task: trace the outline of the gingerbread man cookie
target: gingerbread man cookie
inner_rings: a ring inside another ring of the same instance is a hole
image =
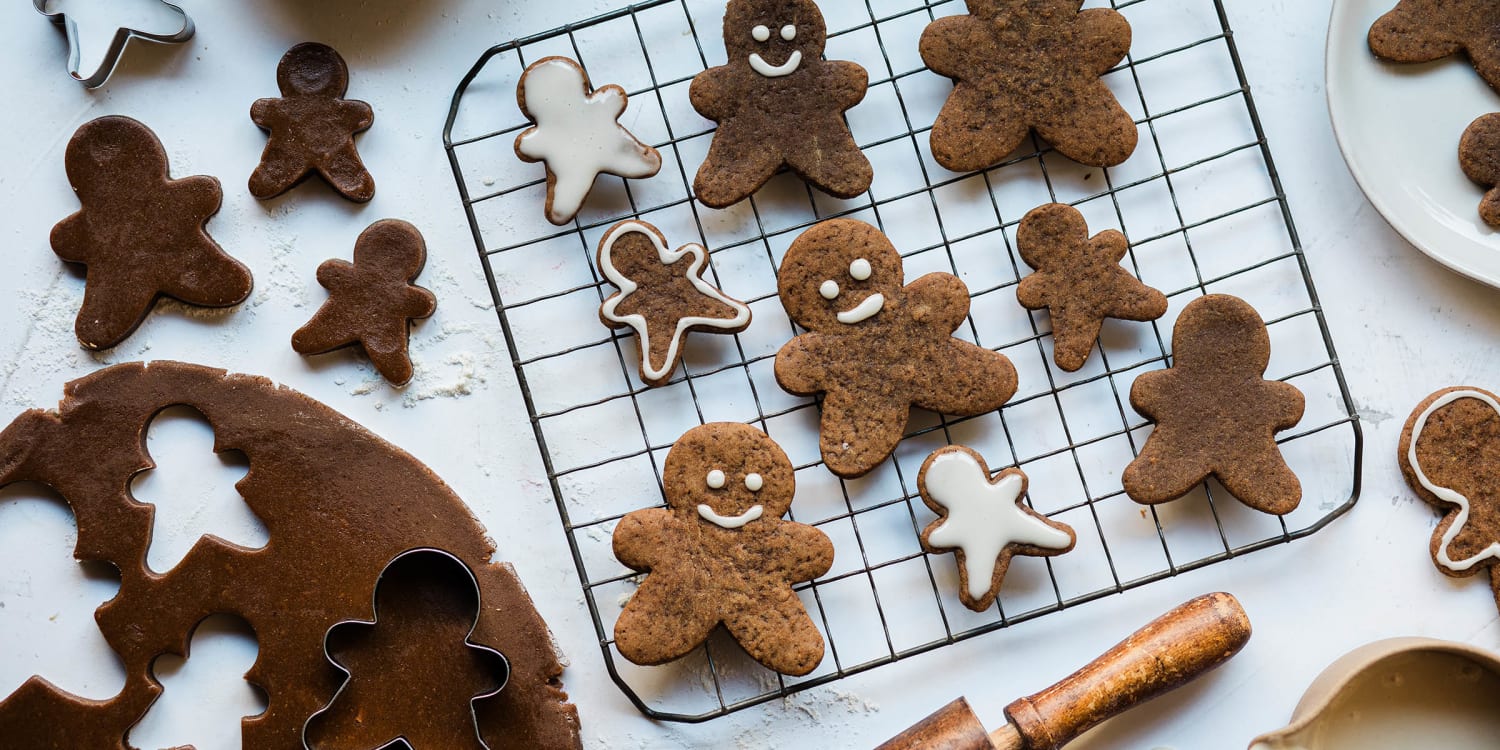
[[[1126,57],[1132,36],[1128,21],[1114,9],[1100,8],[1079,11],[1083,0],[965,0],[970,14],[942,17],[928,25],[920,40],[920,54],[931,70],[956,81],[929,137],[934,158],[947,169],[959,172],[978,171],[999,163],[1022,144],[1032,129],[1064,155],[1085,165],[1105,167],[1121,164],[1133,153],[1138,137],[1136,125],[1100,77]]]
[[[593,90],[587,73],[574,60],[557,56],[540,59],[525,70],[518,85],[517,96],[520,109],[535,125],[517,136],[514,149],[523,162],[545,162],[548,190],[544,209],[549,222],[562,226],[576,217],[599,174],[611,174],[626,178],[648,178],[658,173],[662,162],[659,152],[641,142],[618,122],[629,101],[623,88],[611,84]]]
[[[1054,360],[1064,371],[1077,371],[1086,362],[1106,318],[1140,321],[1154,320],[1164,315],[1168,307],[1166,296],[1131,276],[1120,264],[1129,247],[1122,233],[1111,229],[1090,238],[1084,216],[1071,206],[1053,203],[1034,209],[1024,217],[1018,229],[1017,244],[1023,260],[1037,271],[1021,280],[1016,291],[1019,303],[1031,310],[1049,310],[1054,343]]]
[[[1376,56],[1397,63],[1424,63],[1465,52],[1481,77],[1492,87],[1500,89],[1500,6],[1491,0],[1400,0],[1396,6],[1373,24],[1368,35],[1369,47]]]
[[[370,226],[357,239],[351,263],[338,259],[327,260],[318,268],[317,279],[329,291],[329,299],[292,338],[293,349],[304,355],[321,354],[348,346],[359,346],[386,380],[398,386],[409,382],[414,372],[408,351],[410,321],[431,316],[437,304],[432,292],[412,284],[425,266],[426,250],[422,235],[412,224],[397,220],[382,220]]]
[[[636,664],[657,665],[679,658],[703,643],[721,623],[753,658],[770,669],[788,675],[807,675],[822,661],[825,642],[791,586],[824,575],[832,566],[834,550],[828,536],[814,527],[781,519],[790,509],[795,489],[795,472],[785,453],[768,436],[745,424],[713,423],[692,429],[678,440],[666,457],[663,476],[666,507],[635,511],[622,518],[613,534],[614,555],[629,568],[648,574],[615,623],[615,645],[623,656]]]
[[[222,191],[217,179],[204,175],[172,180],[165,150],[153,132],[143,124],[127,117],[105,116],[81,126],[66,147],[66,172],[82,208],[56,225],[51,232],[51,246],[61,260],[87,266],[84,299],[74,327],[81,346],[95,350],[110,348],[124,340],[138,327],[161,295],[201,307],[230,307],[244,301],[253,289],[250,270],[229,255],[206,233],[207,221],[221,209]]]
[[[1445,513],[1431,537],[1430,552],[1440,572],[1453,577],[1473,576],[1488,568],[1498,606],[1500,602],[1500,517],[1500,400],[1490,391],[1462,386],[1442,389],[1417,404],[1406,424],[1399,443],[1399,463],[1408,483],[1422,499]]]
[[[1134,501],[1144,504],[1158,504],[1184,496],[1212,474],[1229,493],[1251,508],[1280,516],[1295,510],[1301,499],[1301,484],[1278,450],[1274,435],[1299,423],[1306,399],[1292,384],[1261,379],[1271,356],[1268,329],[1254,308],[1240,298],[1214,293],[1191,302],[1180,314],[1173,333],[1173,359],[1171,368],[1142,374],[1131,387],[1131,406],[1156,424],[1142,451],[1123,473],[1123,488]]]
[[[964,282],[949,273],[930,273],[903,287],[903,261],[886,236],[873,226],[855,220],[839,219],[819,223],[800,236],[787,252],[779,271],[779,296],[792,321],[808,331],[784,345],[775,357],[775,375],[782,388],[797,395],[823,394],[820,443],[824,463],[841,477],[856,477],[869,472],[892,453],[904,432],[912,405],[947,414],[969,416],[997,409],[1013,395],[1017,386],[1016,370],[1004,355],[952,337],[968,313],[970,299]]]
[[[278,65],[277,79],[282,97],[256,100],[251,109],[251,120],[270,135],[262,159],[249,181],[250,193],[262,201],[285,193],[315,173],[346,198],[363,204],[373,198],[376,184],[359,156],[353,137],[371,127],[374,113],[367,102],[344,99],[349,83],[349,70],[343,58],[332,48],[318,43],[301,43],[288,50]]]
[[[922,501],[940,517],[927,526],[921,534],[922,546],[930,553],[955,552],[958,561],[960,581],[959,597],[965,606],[980,613],[994,604],[1013,555],[1052,556],[1071,551],[1076,541],[1076,534],[1070,526],[1049,519],[1023,504],[1028,479],[1020,469],[1007,469],[992,480],[987,464],[977,452],[962,446],[949,446],[933,452],[922,465],[917,480]]]
[[[1461,139],[1459,149],[1460,165],[1466,176],[1487,191],[1479,206],[1479,215],[1485,223],[1500,230],[1500,113],[1483,115],[1474,121],[1466,130]]]
[[[856,63],[822,59],[827,36],[824,18],[813,0],[730,0],[722,27],[729,64],[705,70],[693,79],[689,95],[696,111],[719,124],[708,155],[697,173],[693,188],[700,202],[721,209],[749,197],[783,167],[788,167],[806,182],[835,197],[849,199],[867,191],[873,179],[873,168],[854,140],[842,114],[864,99],[869,74]]]
[[[640,360],[639,370],[642,380],[653,387],[667,383],[683,355],[685,336],[692,331],[731,334],[745,330],[752,320],[749,306],[730,298],[704,278],[708,260],[706,248],[692,243],[673,251],[668,248],[664,235],[655,227],[642,221],[628,220],[614,225],[601,240],[596,261],[602,275],[620,290],[601,303],[600,318],[605,325],[614,329],[631,328],[637,336]]]

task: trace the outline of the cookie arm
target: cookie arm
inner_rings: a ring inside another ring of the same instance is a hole
[[[1273,405],[1270,411],[1275,420],[1273,426],[1274,430],[1288,429],[1301,421],[1305,409],[1305,398],[1303,393],[1293,385],[1278,381],[1266,381],[1267,398]]]
[[[693,78],[689,88],[690,101],[695,110],[705,118],[718,122],[728,119],[733,111],[732,102],[725,98],[724,93],[729,86],[732,74],[727,65],[703,71]]]
[[[1461,42],[1441,28],[1420,18],[1421,14],[1403,0],[1395,8],[1378,19],[1372,26],[1368,35],[1368,45],[1376,56],[1396,62],[1413,63],[1433,61],[1458,53],[1462,48]]]
[[[263,98],[254,102],[251,107],[250,116],[253,122],[262,129],[268,131],[271,129],[269,121],[275,109],[274,104],[279,100],[268,98]]]
[[[937,272],[924,275],[907,286],[906,293],[909,314],[917,322],[949,334],[956,330],[968,314],[970,303],[967,286],[959,279],[950,273]]]
[[[337,102],[339,115],[342,121],[356,133],[368,129],[373,123],[373,109],[368,103],[356,100],[342,100]]]
[[[786,570],[787,582],[793,584],[812,580],[827,573],[832,565],[834,557],[834,549],[829,538],[825,533],[810,525],[792,522],[784,522],[780,531],[788,540],[791,551],[788,556]]]
[[[798,336],[781,348],[775,357],[774,372],[778,384],[789,393],[805,396],[813,395],[825,391],[828,378],[827,363],[831,353],[825,351],[825,341],[819,333],[809,333]]]
[[[829,76],[831,97],[839,104],[840,109],[852,108],[865,98],[868,88],[869,76],[865,68],[856,63],[847,61],[831,61],[827,63],[833,75]]]
[[[1095,75],[1102,75],[1120,62],[1128,53],[1132,38],[1130,25],[1123,15],[1110,8],[1095,8],[1081,11],[1076,20],[1078,33],[1074,48],[1085,52],[1093,63],[1091,72]]]
[[[952,79],[961,80],[977,72],[972,65],[971,52],[975,50],[975,42],[984,37],[983,28],[984,21],[972,15],[958,15],[940,18],[929,24],[920,36],[919,53],[924,61],[932,71]]]
[[[617,559],[626,566],[642,572],[655,568],[663,551],[670,553],[678,546],[670,543],[667,532],[671,520],[671,512],[663,508],[654,508],[630,512],[617,525],[612,538],[612,548]]]

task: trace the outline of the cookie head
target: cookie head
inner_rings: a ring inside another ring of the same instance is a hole
[[[362,232],[357,241],[353,254],[356,266],[386,268],[393,278],[411,279],[417,276],[425,265],[425,244],[421,234],[414,226],[404,221],[387,219],[377,222]]]
[[[1210,294],[1195,300],[1183,309],[1174,333],[1173,344],[1174,367],[1180,368],[1263,373],[1269,362],[1270,342],[1266,325],[1256,310],[1240,298],[1222,294]],[[1190,319],[1194,325],[1183,326]]]
[[[65,156],[66,171],[70,182],[83,197],[120,184],[142,184],[166,178],[168,171],[167,157],[157,137],[142,123],[127,117],[107,116],[86,123],[77,130],[68,145]]]
[[[886,237],[875,227],[858,221],[842,219],[819,223],[799,237],[787,252],[778,274],[779,295],[792,320],[810,331],[838,332],[871,320],[878,320],[900,299],[904,277],[901,257]]]
[[[790,509],[795,489],[794,471],[789,459],[776,443],[763,433],[747,425],[735,423],[711,423],[690,430],[675,443],[666,460],[664,478],[668,503],[671,508],[690,514],[718,527],[732,529],[744,527],[762,518],[778,519]]]
[[[826,26],[820,10],[811,0],[731,0],[726,11],[724,23],[724,39],[731,64],[743,61],[762,77],[773,78],[787,76],[799,70],[805,62],[821,59],[826,41]]]
[[[317,96],[342,97],[347,91],[349,73],[345,61],[333,48],[317,43],[303,43],[293,47],[282,58],[278,66],[277,78],[279,87],[283,96]]]

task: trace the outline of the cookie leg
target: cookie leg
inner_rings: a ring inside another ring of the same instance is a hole
[[[901,438],[909,417],[910,405],[904,402],[896,403],[884,402],[873,394],[839,390],[829,392],[823,401],[820,428],[820,445],[822,457],[829,470],[843,478],[854,478],[866,474],[891,455]]]
[[[798,676],[812,672],[822,660],[824,653],[823,638],[802,604],[790,588],[782,588],[766,599],[763,606],[748,610],[739,610],[726,619],[726,627],[751,657],[768,668],[783,674]]]
[[[1152,505],[1176,499],[1186,494],[1207,478],[1211,472],[1209,467],[1200,465],[1190,457],[1172,455],[1174,447],[1157,432],[1152,435],[1138,457],[1129,464],[1122,475],[1122,484],[1127,495],[1134,501],[1141,504]]]
[[[387,351],[382,351],[375,347],[366,345],[365,350],[367,355],[378,372],[390,383],[398,386],[403,385],[410,381],[413,375],[413,366],[410,358],[405,348]]]
[[[97,350],[112,347],[125,339],[144,319],[154,304],[158,291],[141,285],[91,277],[86,283],[84,299],[75,322],[75,332],[80,342],[85,348]]]
[[[372,199],[375,193],[375,183],[372,176],[361,160],[355,147],[352,142],[334,154],[325,166],[319,166],[319,173],[335,190],[350,200],[363,203]]]
[[[1018,382],[1016,370],[1008,358],[1002,354],[961,340],[953,339],[939,351],[941,355],[932,360],[946,363],[942,368],[925,368],[920,372],[923,382],[916,401],[917,406],[944,414],[967,416],[998,409],[1015,394]]]
[[[695,176],[694,193],[703,204],[715,208],[725,208],[750,196],[769,180],[784,162],[780,149],[759,139],[753,134],[740,132],[729,126],[721,126],[713,138],[709,153]]]
[[[262,157],[262,161],[252,174],[249,181],[249,190],[254,197],[261,200],[273,198],[288,191],[306,177],[310,171],[306,161],[293,154],[283,153],[283,149],[268,145]]]
[[[1500,186],[1488,191],[1479,206],[1479,212],[1481,217],[1486,224],[1500,230]]]
[[[1098,317],[1083,315],[1069,315],[1065,308],[1053,308],[1051,316],[1053,330],[1054,360],[1064,371],[1075,372],[1084,365],[1093,349],[1102,327],[1103,319]]]
[[[216,246],[198,248],[192,260],[194,272],[190,274],[181,274],[163,283],[161,292],[189,304],[210,307],[227,307],[244,301],[252,291],[253,281],[250,271],[237,261],[225,255]]]
[[[1030,127],[1018,113],[1009,111],[974,87],[961,85],[955,88],[940,112],[930,135],[931,148],[935,159],[944,167],[955,172],[977,171],[1000,163],[1026,140]]]
[[[841,199],[854,198],[868,190],[873,180],[873,169],[868,159],[858,147],[843,120],[835,118],[823,123],[811,123],[805,129],[807,140],[787,149],[786,157],[789,167],[805,180],[827,193]],[[818,133],[833,133],[832,137],[821,137]]]
[[[1217,472],[1220,481],[1228,492],[1243,503],[1257,510],[1276,515],[1283,515],[1294,510],[1300,502],[1302,492],[1299,480],[1286,463],[1279,450],[1273,444],[1254,454],[1245,456],[1233,467]]]
[[[1084,165],[1103,167],[1115,166],[1127,160],[1137,145],[1138,131],[1134,121],[1118,102],[1111,91],[1101,82],[1095,82],[1078,97],[1072,107],[1061,106],[1049,112],[1042,112],[1035,126],[1038,134],[1062,154]]]
[[[683,596],[680,588],[658,585],[649,576],[628,602],[616,623],[614,630],[616,645],[620,653],[633,663],[644,665],[662,664],[686,655],[706,640],[709,634],[719,621],[718,598],[713,592],[699,591],[693,596]]]

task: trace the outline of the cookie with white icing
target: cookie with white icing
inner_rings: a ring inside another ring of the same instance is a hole
[[[584,68],[569,58],[554,56],[541,59],[526,68],[516,91],[520,109],[535,125],[518,135],[514,149],[523,162],[545,162],[548,187],[545,208],[547,219],[555,225],[565,225],[577,215],[600,173],[635,179],[648,178],[658,173],[662,162],[659,151],[643,143],[618,122],[629,101],[625,91],[615,84],[593,89]]]
[[[1452,577],[1469,577],[1488,569],[1499,606],[1500,601],[1500,520],[1500,397],[1483,389],[1463,386],[1441,389],[1418,404],[1407,421],[1399,445],[1399,463],[1406,480],[1419,497],[1445,513],[1430,540],[1430,552],[1439,571]]]
[[[729,297],[704,278],[709,259],[705,247],[691,243],[671,251],[663,234],[653,225],[637,220],[626,220],[615,225],[602,237],[596,257],[601,275],[620,290],[601,303],[600,319],[608,328],[633,330],[638,340],[640,378],[652,387],[666,384],[683,356],[685,336],[692,331],[731,334],[745,330],[751,322],[751,309],[744,303]]]
[[[965,446],[949,446],[933,452],[922,465],[917,481],[923,503],[940,516],[921,532],[922,547],[931,554],[956,553],[960,580],[959,597],[964,605],[974,611],[985,611],[994,604],[1013,555],[1052,556],[1072,551],[1077,537],[1072,527],[1044,516],[1022,503],[1029,480],[1019,468],[1006,469],[992,479],[983,456]]]
[[[796,472],[779,446],[759,430],[739,423],[711,423],[690,430],[677,441],[665,459],[663,481],[666,506],[634,511],[621,519],[612,536],[614,556],[631,569],[648,574],[623,610],[614,627],[615,644],[621,655],[635,664],[658,665],[680,658],[700,646],[715,628],[724,627],[754,659],[770,669],[788,675],[806,675],[816,668],[824,655],[824,640],[791,586],[827,573],[835,556],[831,540],[817,528],[783,519],[794,498]]]

